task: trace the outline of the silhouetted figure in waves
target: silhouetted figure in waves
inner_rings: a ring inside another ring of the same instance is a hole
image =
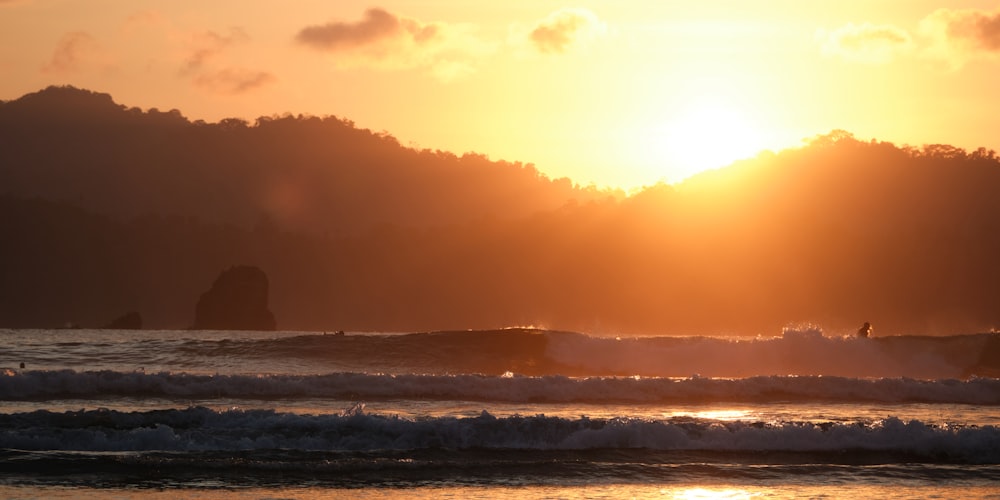
[[[857,336],[860,338],[868,338],[871,334],[872,330],[872,326],[869,322],[865,322],[857,332]]]

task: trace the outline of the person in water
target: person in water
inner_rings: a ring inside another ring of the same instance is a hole
[[[869,322],[865,322],[857,332],[857,336],[860,338],[868,338],[872,331],[872,327]]]

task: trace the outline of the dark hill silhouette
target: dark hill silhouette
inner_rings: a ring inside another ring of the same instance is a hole
[[[390,135],[356,128],[352,122],[333,117],[260,117],[253,126],[236,118],[213,124],[189,121],[178,111],[141,110],[118,105],[107,95],[69,87],[51,87],[0,105],[0,193],[70,202],[97,212],[125,219],[148,213],[177,214],[249,227],[262,221],[297,230],[352,234],[378,224],[422,226],[468,221],[486,217],[522,217],[537,211],[556,208],[571,199],[590,199],[604,194],[576,188],[567,179],[549,180],[530,165],[491,160],[478,154],[456,155],[444,152],[404,148]]]
[[[970,153],[949,146],[897,147],[889,143],[859,141],[841,130],[815,139],[809,146],[734,164],[728,168],[698,176],[678,186],[672,209],[684,238],[670,247],[697,269],[712,269],[691,276],[691,281],[678,288],[704,294],[704,300],[687,300],[731,311],[733,329],[741,317],[753,317],[779,303],[788,320],[833,323],[855,317],[860,324],[869,312],[894,311],[872,321],[877,325],[888,326],[890,331],[946,332],[983,330],[997,326],[996,304],[1000,304],[1000,266],[992,256],[1000,253],[1000,199],[994,194],[1000,186],[1000,162],[994,152],[983,149]]]
[[[390,137],[361,131],[336,119],[286,118],[262,121],[252,128],[241,122],[192,124],[175,113],[134,112],[137,118],[165,123],[142,140],[170,142],[167,122],[207,145],[191,150],[222,157],[197,160],[208,173],[173,160],[151,159],[161,170],[137,170],[127,182],[113,175],[97,183],[91,174],[77,179],[53,162],[31,170],[33,156],[51,157],[1,136],[14,149],[0,152],[18,160],[18,169],[0,162],[4,175],[23,183],[48,179],[47,192],[0,196],[0,327],[99,325],[123,311],[138,311],[146,328],[189,326],[192,301],[216,273],[235,262],[252,262],[268,272],[271,306],[283,329],[417,331],[487,328],[531,324],[556,329],[622,333],[697,334],[776,334],[786,324],[813,320],[833,333],[853,334],[862,321],[872,321],[876,334],[940,334],[989,330],[1000,323],[1000,159],[985,148],[970,153],[944,144],[912,147],[856,139],[842,130],[818,137],[800,148],[770,153],[695,177],[676,186],[656,185],[625,199],[563,186],[576,200],[555,202],[563,184],[550,182],[527,167],[400,148]],[[313,185],[330,174],[318,165],[337,164],[335,187],[382,186],[334,203],[362,210],[348,218],[318,200],[298,219],[278,210],[251,227],[208,210],[214,199],[251,220],[262,206],[260,191],[301,175]],[[194,202],[162,199],[165,207],[124,204],[125,197],[156,196],[145,183],[155,174],[170,192],[185,192]],[[63,185],[79,179],[130,209],[97,213],[100,199]],[[90,166],[120,158],[69,137]],[[350,136],[331,149],[307,147],[309,134]],[[349,219],[350,230],[313,231],[324,218]],[[266,137],[273,144],[299,144],[280,157],[254,144]],[[494,193],[489,200],[462,198],[463,186]],[[445,198],[439,205],[406,207],[433,192]],[[492,178],[515,179],[500,191],[487,190]],[[496,200],[543,198],[530,206]],[[141,208],[155,213],[136,218],[122,217]],[[170,184],[168,164],[184,172]],[[387,147],[351,148],[354,140]],[[0,107],[0,116],[8,117],[15,100]],[[109,111],[122,119],[133,111]],[[330,162],[312,162],[314,152]],[[249,169],[245,178],[231,173]]]

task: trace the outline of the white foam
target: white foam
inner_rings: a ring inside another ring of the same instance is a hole
[[[405,450],[436,448],[457,449],[521,449],[556,450],[615,449],[830,452],[855,451],[896,452],[947,460],[980,463],[1000,463],[1000,429],[991,426],[955,428],[930,426],[918,421],[905,422],[895,418],[867,423],[814,424],[793,422],[770,424],[754,422],[684,421],[629,419],[570,419],[541,416],[516,416],[497,418],[485,412],[474,418],[449,417],[410,419],[368,414],[302,415],[263,410],[241,411],[215,411],[204,408],[131,413],[102,410],[55,413],[41,411],[0,417],[0,448],[27,450],[123,451],[176,451],[285,449],[338,451]]]

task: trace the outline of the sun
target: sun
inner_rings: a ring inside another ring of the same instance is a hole
[[[687,103],[674,113],[657,133],[655,154],[667,172],[666,181],[676,182],[702,171],[726,166],[737,160],[754,156],[765,148],[762,132],[739,109],[718,100],[704,98]]]

